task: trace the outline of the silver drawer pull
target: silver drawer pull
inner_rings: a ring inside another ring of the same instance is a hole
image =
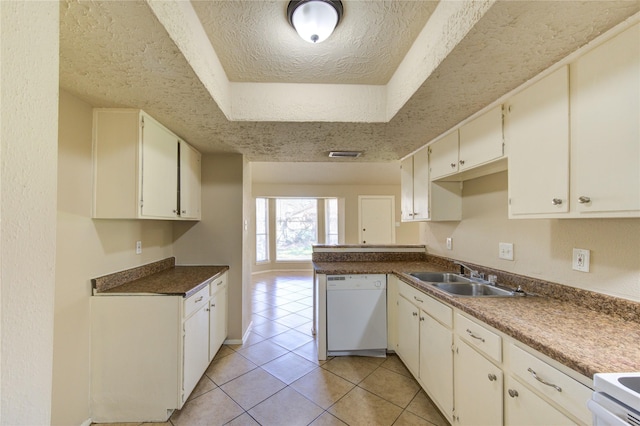
[[[196,303],[197,303],[203,300],[203,296],[201,296],[194,301]]]
[[[419,302],[422,303],[424,303],[423,300],[420,299],[415,296],[414,295],[414,299]]]
[[[472,338],[477,339],[484,343],[485,341],[485,339],[481,337],[474,335],[474,334],[470,329],[466,329],[466,331]]]
[[[549,383],[538,377],[535,371],[530,368],[528,368],[527,371],[531,373],[534,378],[541,383],[547,386],[549,386],[555,389],[559,392],[563,392],[562,391],[561,387],[551,383]]]
[[[562,205],[562,199],[557,198],[553,198],[552,201],[552,205]]]
[[[416,312],[412,312],[413,317],[414,316],[418,316],[418,313]]]
[[[488,379],[491,381],[495,381],[497,380],[497,376],[495,374],[489,373],[488,375]]]
[[[590,197],[585,196],[581,196],[578,198],[578,202],[581,204],[587,204],[591,202],[591,201]]]
[[[510,397],[514,398],[519,396],[519,395],[517,391],[518,390],[508,389],[508,393]]]

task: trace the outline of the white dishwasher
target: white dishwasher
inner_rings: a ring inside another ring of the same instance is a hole
[[[327,355],[332,356],[356,355],[386,357],[387,339],[386,284],[386,274],[376,274],[368,275],[358,274],[356,275],[327,275],[327,300],[326,304],[327,314]]]

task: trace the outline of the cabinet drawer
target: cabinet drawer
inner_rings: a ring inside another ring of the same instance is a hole
[[[586,407],[587,401],[591,398],[592,390],[524,350],[510,343],[508,354],[510,367],[514,375],[549,400],[558,404],[568,412],[587,424],[591,424],[591,415]]]
[[[458,335],[472,346],[476,348],[491,358],[498,362],[502,362],[501,337],[494,333],[484,326],[460,314],[456,314],[455,323],[455,330]]]
[[[209,299],[209,284],[191,296],[183,301],[183,306],[184,318],[187,318],[188,316],[207,303]]]
[[[400,282],[399,291],[405,298],[425,312],[446,326],[452,329],[453,323],[453,310],[449,307],[417,289],[405,283]]]
[[[215,294],[220,290],[221,290],[225,287],[227,282],[226,279],[227,275],[225,272],[224,274],[217,278],[211,281],[209,285],[210,291],[210,295],[214,295]]]
[[[436,300],[432,297],[405,283],[401,282],[399,288],[399,292],[408,300],[440,322],[450,328],[453,328],[453,312],[452,308]]]

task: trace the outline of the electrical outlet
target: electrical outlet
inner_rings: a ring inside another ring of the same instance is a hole
[[[590,250],[583,249],[579,249],[573,248],[573,270],[584,272],[589,272],[590,262]]]
[[[141,241],[137,241],[136,244],[136,254],[141,254],[142,252],[142,245]]]
[[[450,237],[446,239],[446,247],[448,250],[452,250],[452,238]]]
[[[504,243],[500,242],[499,245],[499,258],[501,259],[513,261],[514,259],[513,244],[511,243]]]

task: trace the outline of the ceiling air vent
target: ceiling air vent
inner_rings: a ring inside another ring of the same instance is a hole
[[[362,155],[362,151],[330,151],[329,153],[329,157],[332,158],[357,158],[361,156]]]

